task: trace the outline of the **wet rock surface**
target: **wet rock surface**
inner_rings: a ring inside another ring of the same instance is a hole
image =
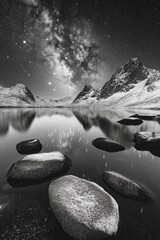
[[[143,122],[143,120],[136,118],[125,118],[127,119],[123,119],[119,121],[117,122],[124,125],[141,125]]]
[[[160,132],[137,132],[134,136],[135,148],[138,150],[143,150],[150,151],[154,150],[152,151],[159,150],[160,148]]]
[[[101,187],[94,183],[71,175],[67,175],[69,176],[62,177],[52,182],[49,187],[49,198],[51,207],[54,213],[61,225],[65,232],[71,237],[75,239],[81,240],[86,239],[90,240],[99,239],[104,239],[115,234],[118,228],[119,216],[118,206],[115,200],[106,192]]]
[[[44,206],[37,201],[35,200],[24,199],[24,197],[21,197],[18,204],[16,213],[12,218],[10,224],[7,225],[0,229],[0,239],[9,240],[13,239],[16,240],[44,240],[48,240],[49,238],[49,231],[50,233],[49,224],[49,220],[48,216],[49,214]]]
[[[18,200],[18,196],[15,194],[12,193],[8,194],[1,194],[0,197],[0,229],[2,228],[9,223],[11,219],[14,215],[16,212]]]
[[[117,152],[125,150],[125,147],[118,143],[107,138],[98,138],[94,140],[93,139],[92,145],[99,149],[109,152]]]
[[[102,174],[102,178],[106,184],[107,184],[114,190],[118,193],[126,197],[144,202],[153,200],[153,197],[151,193],[147,188],[140,184],[116,172],[110,171],[106,171]]]
[[[28,140],[18,143],[16,146],[17,151],[21,154],[30,154],[39,153],[42,149],[42,145],[38,139],[30,139],[32,140]]]
[[[151,121],[155,120],[156,115],[142,115],[136,114],[129,117],[132,118],[138,118],[142,120]]]
[[[70,159],[66,156],[59,152],[51,152],[47,153],[33,154],[26,156],[12,165],[9,169],[6,175],[8,183],[13,186],[18,187],[36,184],[51,180],[52,179],[63,174],[68,171],[71,165],[71,163]]]

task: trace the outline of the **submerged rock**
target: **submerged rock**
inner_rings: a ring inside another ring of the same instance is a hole
[[[17,195],[12,193],[13,194],[1,194],[0,197],[0,229],[1,229],[7,225],[10,221],[14,215],[16,211],[18,199]]]
[[[21,154],[28,154],[39,153],[41,151],[42,147],[42,145],[38,139],[33,139],[25,141],[24,141],[17,144],[16,147],[17,151]]]
[[[160,146],[160,132],[138,132],[134,135],[135,147],[138,150],[145,150],[150,151],[155,150],[159,150]]]
[[[137,183],[122,175],[116,172],[110,171],[106,171],[102,174],[102,178],[104,181],[106,183],[114,190],[120,194],[126,197],[144,202],[151,200],[153,199],[152,195],[147,188],[138,183]]]
[[[12,165],[8,171],[6,177],[7,175],[7,181],[8,181],[10,185],[18,187],[41,183],[47,181],[48,181],[68,171],[70,166],[71,166],[71,162],[69,158],[59,152],[50,152],[48,153],[44,153],[34,154],[26,156]]]
[[[128,119],[123,119],[117,122],[124,125],[141,125],[143,122],[143,120],[136,118],[126,118]]]
[[[125,147],[118,143],[111,140],[107,138],[99,138],[95,139],[92,143],[92,145],[99,149],[109,152],[116,152],[125,150]]]
[[[102,188],[96,184],[80,178],[74,176],[68,175],[60,178],[52,182],[49,187],[49,198],[51,207],[54,213],[61,225],[65,232],[71,237],[78,240],[85,240],[104,239],[116,233],[118,228],[119,216],[118,206],[115,200]]]

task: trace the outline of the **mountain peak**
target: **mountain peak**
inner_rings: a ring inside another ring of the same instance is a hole
[[[96,92],[91,85],[92,84],[86,84],[83,89],[78,95],[73,102],[74,103],[76,103],[82,100],[83,100],[87,99],[90,94],[90,97],[95,97],[96,93]]]
[[[16,85],[10,88],[12,93],[12,95],[16,95],[20,97],[22,100],[28,101],[32,100],[31,101],[35,102],[35,99],[32,93],[25,85],[21,83],[17,83]]]
[[[145,67],[143,65],[141,61],[137,58],[131,58],[125,65],[119,68],[109,81],[105,84],[100,93],[98,97],[98,99],[101,98],[107,98],[115,93],[120,92],[126,92],[130,90],[134,87],[134,85],[142,81],[147,78],[149,74],[149,70]]]
[[[124,70],[126,71],[130,71],[136,68],[141,69],[143,68],[143,65],[141,61],[137,58],[131,58],[123,67]]]
[[[82,92],[86,92],[85,93],[90,91],[93,90],[94,90],[92,86],[90,85],[92,84],[86,84],[83,89]]]

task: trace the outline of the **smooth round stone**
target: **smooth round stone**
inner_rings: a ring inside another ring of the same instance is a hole
[[[30,139],[32,140],[28,140],[18,143],[16,146],[17,151],[21,154],[30,154],[39,153],[42,149],[42,145],[38,139]]]
[[[127,119],[123,119],[119,121],[117,122],[124,125],[141,125],[143,122],[143,120],[136,118],[125,118]]]
[[[49,187],[49,199],[51,207],[54,213],[62,227],[65,232],[71,237],[78,240],[84,240],[105,239],[110,236],[115,235],[118,229],[119,216],[118,205],[114,198],[106,192],[98,185],[92,182],[70,175],[59,178],[52,182]]]
[[[16,194],[1,194],[0,197],[0,229],[6,226],[10,221],[14,215],[16,211],[17,206],[18,198]]]
[[[152,200],[152,198],[153,198],[151,193],[147,188],[140,184],[135,182],[132,180],[116,172],[110,171],[105,171],[102,175],[102,177],[105,183],[106,183],[114,190],[118,193],[126,197],[144,202]]]
[[[51,180],[56,177],[61,175],[65,173],[70,169],[71,163],[70,159],[61,153],[59,152],[48,152],[50,153],[45,153],[33,154],[26,156],[12,165],[8,171],[6,177],[7,175],[7,181],[8,181],[10,185],[18,187],[36,184]]]
[[[107,138],[99,138],[95,139],[92,143],[92,145],[99,149],[109,152],[116,152],[125,150],[125,147],[118,143]]]

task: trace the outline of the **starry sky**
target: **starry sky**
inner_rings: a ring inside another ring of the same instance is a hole
[[[150,68],[160,69],[160,1],[156,0],[53,0],[0,0],[0,86],[9,87],[17,83],[23,83],[32,91],[34,95],[57,98],[76,95],[86,84],[91,83],[95,89],[100,89],[110,78],[119,67],[133,57],[137,57],[142,61],[144,65]]]

